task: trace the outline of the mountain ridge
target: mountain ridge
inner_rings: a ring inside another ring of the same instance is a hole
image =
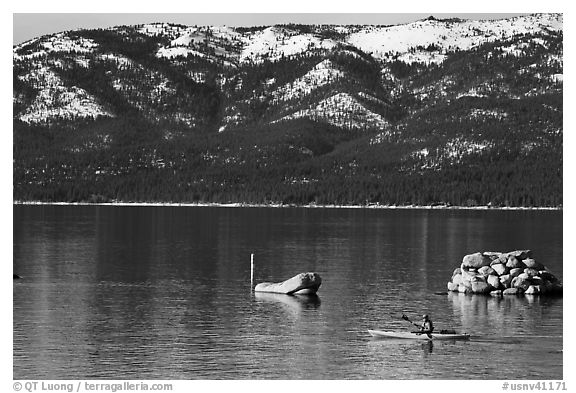
[[[14,47],[14,198],[20,200],[90,200],[95,194],[106,200],[236,202],[298,202],[410,204],[450,203],[456,205],[490,204],[500,206],[559,206],[562,202],[562,14],[537,14],[493,21],[466,21],[427,19],[399,26],[280,25],[254,28],[173,25],[164,23],[64,32],[34,39]],[[140,175],[140,168],[165,178],[165,192]],[[534,191],[527,185],[506,186],[506,178],[518,184],[531,180],[539,184]],[[462,189],[456,194],[437,189],[451,185]],[[264,185],[254,172],[260,171],[269,183]],[[482,178],[492,172],[496,180]],[[74,167],[89,164],[89,170]],[[423,183],[425,192],[416,191]],[[136,191],[125,191],[135,184]],[[184,182],[187,173],[193,180]]]

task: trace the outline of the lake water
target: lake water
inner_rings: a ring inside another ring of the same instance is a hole
[[[465,254],[483,250],[502,251],[531,248],[536,258],[562,279],[562,211],[428,210],[176,207],[142,206],[46,206],[14,205],[14,271],[24,278],[13,282],[13,375],[15,379],[559,379],[563,379],[563,298],[514,297],[496,298],[456,294],[439,295]],[[371,339],[366,329],[410,330],[411,326],[400,317],[404,313],[416,320],[425,312],[431,315],[437,329],[450,328],[472,334],[470,342],[410,342]],[[264,281],[282,281],[301,272],[315,271],[324,279],[317,297],[254,294],[250,281],[250,253],[255,253],[254,284]]]

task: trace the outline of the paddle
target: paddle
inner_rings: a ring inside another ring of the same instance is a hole
[[[421,327],[421,326],[413,322],[404,314],[402,315],[402,319],[403,319],[407,321],[420,329]],[[432,334],[431,336],[430,332],[417,332],[417,334],[427,333],[428,338],[432,338]]]

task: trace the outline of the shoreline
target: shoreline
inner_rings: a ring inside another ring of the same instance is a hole
[[[30,201],[13,201],[13,205],[46,205],[69,206],[110,206],[127,207],[131,206],[170,207],[209,207],[232,208],[303,208],[316,209],[320,208],[329,209],[377,209],[400,210],[469,210],[498,211],[507,210],[516,211],[533,210],[556,211],[562,211],[564,207],[511,207],[469,206],[425,205],[381,205],[377,204],[371,205],[326,205],[310,204],[306,205],[278,204],[261,204],[239,203],[185,203],[163,202],[111,202],[101,203],[79,202],[52,202]]]

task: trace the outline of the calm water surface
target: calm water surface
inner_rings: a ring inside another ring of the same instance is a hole
[[[531,248],[535,257],[562,279],[562,211],[514,211],[307,209],[109,206],[14,206],[14,270],[24,278],[13,282],[14,379],[509,379],[563,379],[562,348],[563,298],[514,297],[496,298],[455,294],[438,295],[465,254],[483,250],[506,251]],[[473,334],[469,342],[409,342],[371,339],[366,329],[410,330],[410,325],[400,318],[403,312],[417,320],[424,311],[432,315],[437,329],[451,328]],[[317,298],[253,293],[250,281],[250,253],[255,253],[255,282],[285,280],[300,272],[315,271],[324,279]]]

